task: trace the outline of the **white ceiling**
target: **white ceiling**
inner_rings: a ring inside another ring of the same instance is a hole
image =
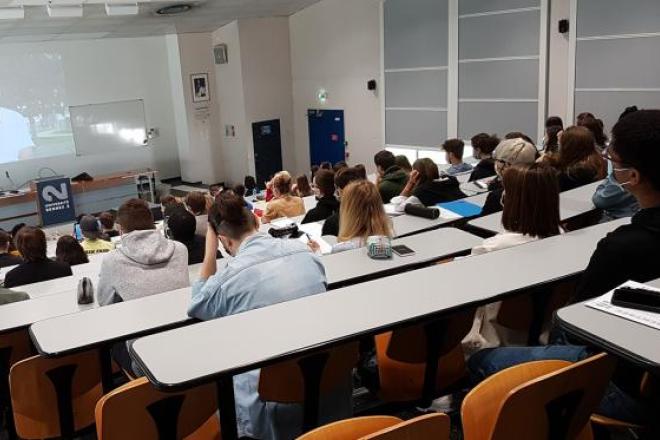
[[[17,20],[0,20],[0,43],[63,40],[136,37],[182,33],[210,32],[236,19],[279,16],[288,16],[318,1],[314,0],[173,0],[148,1],[140,0],[138,16],[107,16],[103,2],[98,5],[97,0],[53,0],[52,3],[85,3],[83,7],[83,18],[50,18],[45,7],[49,0],[0,0],[0,8],[4,6],[24,5],[25,18]],[[164,6],[178,3],[188,3],[196,5],[191,11],[172,17],[157,16],[154,11]],[[117,0],[108,0],[117,4]]]

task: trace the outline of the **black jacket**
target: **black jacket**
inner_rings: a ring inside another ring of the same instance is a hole
[[[8,288],[45,281],[62,277],[71,276],[72,272],[70,266],[65,263],[61,263],[48,259],[40,261],[26,262],[18,266],[7,273],[5,277],[4,286]]]
[[[333,214],[339,211],[339,201],[332,195],[330,196],[326,196],[319,199],[316,207],[308,211],[301,223],[303,224],[325,220]]]
[[[640,282],[647,282],[660,278],[660,207],[641,210],[633,216],[631,224],[622,226],[613,231],[600,241],[578,286],[574,301],[581,301],[602,295],[628,280]]]
[[[188,251],[188,265],[192,265],[202,263],[204,259],[205,253],[205,245],[206,241],[205,237],[199,235],[195,235],[192,241],[182,242],[186,247]],[[216,255],[216,259],[222,258],[222,254],[218,251]]]
[[[490,183],[489,187],[489,191],[490,191],[488,195],[480,216],[484,216],[499,212],[503,209],[501,202],[504,189],[500,179],[495,179]]]
[[[339,210],[335,213],[327,218],[323,225],[322,231],[322,235],[338,236],[339,232]]]
[[[23,263],[24,261],[21,257],[13,255],[6,253],[2,253],[4,254],[0,254],[0,268],[2,268],[17,265]]]
[[[595,171],[585,168],[574,168],[569,170],[559,173],[559,182],[560,192],[571,190],[594,182],[599,179]]]
[[[488,159],[483,159],[478,162],[470,176],[469,181],[473,181],[491,177],[496,175],[495,167],[495,163],[494,159],[490,158]]]
[[[443,202],[447,202],[467,197],[459,188],[459,181],[454,177],[450,176],[441,180],[437,180],[420,184],[413,190],[412,195],[418,198],[423,205],[430,206]]]

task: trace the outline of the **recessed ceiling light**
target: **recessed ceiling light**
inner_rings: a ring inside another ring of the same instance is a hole
[[[185,13],[191,10],[194,7],[190,4],[181,3],[183,4],[177,4],[163,7],[156,10],[156,14],[169,16],[174,15]]]
[[[117,16],[134,15],[138,15],[139,11],[138,3],[130,3],[116,4],[106,3],[105,6],[106,12],[108,16]]]

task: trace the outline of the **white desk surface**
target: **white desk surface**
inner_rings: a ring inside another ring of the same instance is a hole
[[[237,374],[280,359],[284,356],[301,354],[329,343],[350,339],[422,317],[452,309],[494,301],[510,292],[576,274],[584,270],[598,241],[609,232],[628,220],[619,220],[516,247],[397,275],[243,313],[141,338],[133,344],[132,353],[152,382],[161,388],[182,386],[214,380],[221,374]]]
[[[82,306],[77,304],[77,292],[73,291],[67,291],[39,298],[4,305],[0,307],[0,333],[23,328],[41,320],[57,316],[72,314],[95,308],[97,304],[84,305]]]
[[[603,181],[599,181],[560,194],[560,218],[562,221],[570,219],[589,212],[596,209],[592,202],[592,198],[597,186]],[[502,225],[502,211],[486,216],[478,218],[469,222],[470,225],[485,230],[497,233],[505,231]]]
[[[584,340],[605,350],[654,370],[660,372],[660,331],[650,327],[595,309],[585,306],[583,302],[560,309],[557,313],[556,318],[560,327]],[[660,288],[660,279],[647,284]]]
[[[84,348],[114,340],[125,339],[141,333],[185,322],[189,319],[186,314],[191,294],[190,288],[175,291],[112,305],[81,313],[63,315],[59,313],[51,317],[42,315],[31,327],[33,339],[43,354],[54,355]],[[360,249],[322,257],[329,284],[345,281],[382,272],[435,260],[470,248],[481,242],[479,238],[460,230],[449,228],[399,240],[398,243],[407,245],[416,251],[416,255],[409,257],[395,257],[391,260],[372,260]],[[75,301],[76,294],[74,288],[69,294]]]
[[[133,335],[143,332],[150,331],[188,321],[187,308],[190,302],[190,287],[173,291],[141,298],[104,307],[93,308],[82,313],[75,313],[57,316],[47,319],[35,321],[30,328],[32,339],[39,352],[46,355],[55,355],[77,349],[96,345],[100,342],[110,342],[128,335]]]
[[[362,277],[369,276],[392,270],[396,270],[437,260],[469,249],[481,243],[482,239],[466,232],[453,228],[445,228],[404,238],[393,240],[393,245],[405,245],[415,251],[415,255],[403,257],[394,254],[392,259],[382,260],[376,260],[368,257],[366,248],[357,249],[329,255],[324,255],[321,259],[325,267],[327,279],[330,284],[334,284]]]

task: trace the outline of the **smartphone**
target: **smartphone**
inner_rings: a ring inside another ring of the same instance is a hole
[[[476,181],[474,182],[476,186],[482,189],[486,189],[488,188],[488,184],[484,182],[480,181]]]
[[[74,238],[75,236],[76,240],[81,241],[83,240],[83,237],[80,226],[77,222],[74,226]]]
[[[660,313],[660,292],[641,288],[621,287],[614,291],[611,301],[613,305],[621,307],[653,312]]]
[[[394,245],[396,246],[392,246],[392,251],[396,254],[401,257],[411,256],[415,254],[415,251],[414,251],[410,248],[404,245]]]

